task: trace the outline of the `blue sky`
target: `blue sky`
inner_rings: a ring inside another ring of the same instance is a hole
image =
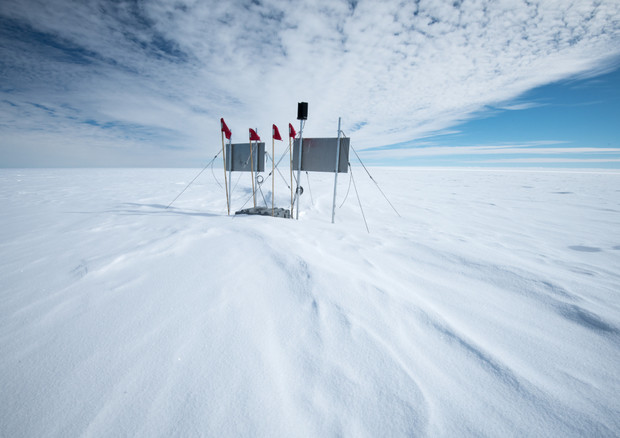
[[[399,144],[367,149],[375,164],[390,165],[394,159],[383,160],[377,154],[386,155],[387,150],[404,150],[409,151],[399,157],[401,165],[434,166],[510,167],[597,168],[620,169],[620,67],[608,73],[589,78],[571,78],[529,90],[506,106],[490,107],[479,112],[472,120],[452,127],[450,132]]]
[[[620,60],[620,2],[579,0],[350,1],[328,0],[243,0],[219,1],[159,0],[143,1],[3,0],[0,4],[0,167],[153,166],[203,166],[221,147],[219,120],[223,116],[233,132],[233,142],[245,142],[250,126],[266,134],[274,122],[282,129],[295,120],[297,101],[309,101],[309,118],[304,132],[308,136],[334,136],[339,115],[343,118],[343,128],[365,161],[379,165],[620,168],[619,122]]]

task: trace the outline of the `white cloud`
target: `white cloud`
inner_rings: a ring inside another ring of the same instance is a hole
[[[476,161],[472,161],[472,163],[502,164],[520,164],[547,163],[551,164],[556,163],[558,164],[563,163],[577,164],[600,163],[616,163],[620,162],[620,158],[561,158],[527,158],[505,159],[493,159]]]
[[[573,75],[600,73],[620,52],[619,1],[492,1],[488,0],[397,2],[313,0],[219,1],[157,1],[142,2],[4,0],[0,6],[0,17],[8,24],[2,34],[2,98],[17,106],[4,105],[0,114],[0,129],[22,130],[23,138],[34,125],[57,129],[86,143],[99,132],[101,140],[122,151],[123,136],[95,129],[85,137],[79,123],[89,119],[120,126],[139,125],[152,130],[154,137],[143,139],[129,132],[124,148],[133,148],[137,142],[190,148],[196,157],[208,148],[210,153],[218,147],[219,117],[225,117],[236,141],[244,141],[249,127],[258,127],[266,133],[274,121],[282,129],[295,120],[297,101],[309,101],[309,118],[306,129],[309,135],[335,135],[338,115],[343,117],[344,131],[353,132],[358,148],[403,142],[451,127],[489,105],[501,105],[533,87]],[[28,106],[27,101],[43,104],[53,112]],[[17,123],[11,121],[27,112],[28,116]],[[158,131],[170,134],[157,140]]]
[[[539,107],[544,105],[539,103],[533,102],[526,102],[522,103],[518,103],[503,105],[498,106],[499,109],[505,110],[516,111],[529,109]]]
[[[507,161],[522,162],[520,157],[529,156],[525,159],[548,160],[544,158],[532,158],[531,155],[571,155],[596,154],[617,157],[620,153],[620,149],[616,148],[588,147],[547,147],[545,146],[564,143],[557,141],[540,141],[521,144],[493,145],[455,146],[432,146],[389,149],[365,150],[363,154],[364,159],[371,160],[395,160],[430,157],[465,157],[483,155],[512,155],[518,158],[496,159],[500,162]],[[552,162],[559,158],[547,158]]]

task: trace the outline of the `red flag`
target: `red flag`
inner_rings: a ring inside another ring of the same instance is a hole
[[[249,129],[250,137],[250,141],[260,141],[260,137],[258,135],[253,129]]]
[[[225,135],[226,139],[231,139],[231,132],[229,128],[227,126],[223,118],[221,118],[221,130]]]
[[[289,122],[289,137],[295,138],[296,136],[296,132],[292,125]]]
[[[274,140],[282,140],[281,136],[277,127],[274,123],[273,125],[272,130],[272,135]]]

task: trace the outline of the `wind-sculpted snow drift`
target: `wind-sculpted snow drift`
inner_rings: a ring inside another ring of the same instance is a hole
[[[331,225],[331,175],[310,175],[313,198],[303,195],[300,221],[256,216],[226,217],[224,191],[205,173],[170,209],[166,207],[194,175],[193,170],[1,170],[0,175],[0,352],[0,436],[430,436],[620,436],[620,173],[534,172],[374,169],[374,175],[403,217],[396,216],[373,184],[356,171],[356,180],[370,230],[367,234],[354,194],[336,213],[336,224]],[[250,195],[241,181],[233,196],[233,208],[240,208]],[[276,197],[278,207],[291,202],[286,187]],[[339,180],[339,206],[347,190],[348,178]]]

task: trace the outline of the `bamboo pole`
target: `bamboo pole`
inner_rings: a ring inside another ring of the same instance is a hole
[[[272,180],[272,218],[275,214],[274,213],[274,198],[275,192],[274,194],[275,186],[275,165],[274,161],[275,153],[275,140],[273,137],[273,132],[272,134],[272,155],[271,159],[272,163],[272,174],[271,172]]]
[[[228,180],[231,181],[231,187],[228,191],[229,206],[231,205],[232,191],[233,191],[232,182],[232,150],[231,139],[228,139],[229,158],[230,164],[229,162]]]
[[[290,177],[291,199],[291,218],[293,218],[294,194],[293,189],[293,163],[292,146],[292,142],[291,137],[289,132],[289,146],[290,166]]]
[[[250,150],[251,170],[252,187],[253,195],[253,200],[254,208],[256,208],[255,183],[254,178],[254,174],[253,169],[254,171],[253,156],[253,146],[251,136],[250,134]]]
[[[230,215],[230,200],[228,190],[227,180],[226,173],[226,158],[224,142],[224,133],[223,130],[221,134],[222,138],[222,146],[223,160],[224,168],[225,186],[227,205],[227,214]]]

